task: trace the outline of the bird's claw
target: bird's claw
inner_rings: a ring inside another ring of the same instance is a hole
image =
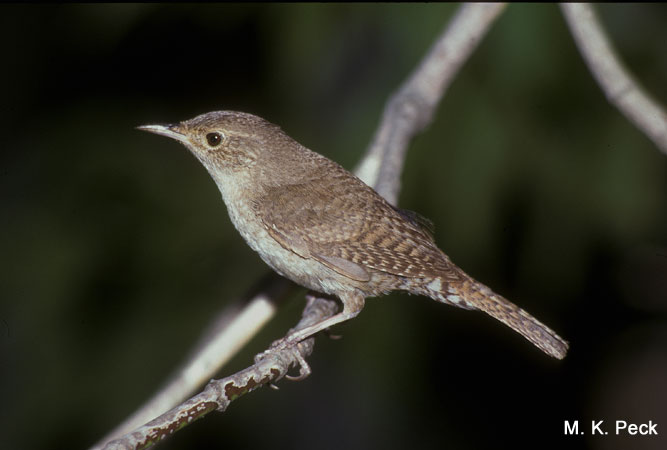
[[[292,381],[300,381],[308,377],[313,372],[305,359],[299,348],[300,343],[290,344],[284,339],[281,339],[274,342],[269,349],[256,355],[254,359],[256,365],[270,355],[273,354],[279,353],[286,350],[292,352],[294,358],[298,364],[299,370],[299,375],[295,376],[285,375],[286,378]],[[271,388],[278,389],[274,384],[270,384]]]

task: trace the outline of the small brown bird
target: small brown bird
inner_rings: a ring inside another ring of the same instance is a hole
[[[483,311],[511,327],[549,355],[561,359],[565,356],[569,345],[554,332],[523,310],[464,273],[436,246],[427,221],[415,213],[394,207],[361,180],[334,162],[304,147],[285,134],[279,127],[251,114],[227,111],[207,113],[175,125],[148,125],[137,128],[175,139],[185,145],[207,169],[221,192],[232,222],[252,249],[278,273],[309,289],[338,297],[344,306],[341,312],[310,327],[297,331],[278,342],[280,349],[295,344],[313,334],[358,315],[364,305],[365,298],[399,290],[427,296],[438,301],[463,308]]]

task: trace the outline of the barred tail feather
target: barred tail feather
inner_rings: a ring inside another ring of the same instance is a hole
[[[453,283],[445,283],[436,278],[426,285],[428,292],[424,294],[439,301],[468,309],[475,309],[483,311],[498,320],[502,322],[523,336],[544,352],[558,359],[563,359],[569,347],[568,343],[549,328],[531,315],[479,282],[470,278],[465,281]]]

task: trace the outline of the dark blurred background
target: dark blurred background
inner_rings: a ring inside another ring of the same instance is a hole
[[[0,46],[4,68],[0,73],[0,447],[4,449],[74,449],[91,445],[149,397],[185,355],[221,307],[244,294],[267,269],[233,229],[214,183],[195,159],[173,141],[133,130],[139,124],[176,122],[210,110],[235,109],[258,114],[279,125],[297,141],[353,169],[377,125],[385,100],[418,62],[457,7],[449,4],[386,5],[1,5]],[[329,449],[408,448],[536,448],[667,449],[667,157],[610,105],[586,69],[556,5],[515,5],[510,6],[454,81],[429,129],[413,142],[405,169],[400,204],[435,221],[437,242],[463,269],[533,313],[571,342],[571,352],[562,363],[548,358],[506,327],[488,317],[401,294],[370,300],[360,317],[335,329],[343,340],[318,339],[310,378],[300,383],[281,381],[279,391],[262,389],[185,429],[160,446],[164,449],[255,448]],[[627,66],[658,101],[667,104],[667,7],[661,4],[599,5],[600,15]],[[219,376],[238,370],[297,321],[304,303],[301,292]],[[612,437],[614,420],[658,423],[659,437]],[[564,420],[579,420],[586,436],[564,436]],[[604,420],[609,436],[590,437],[590,421]]]

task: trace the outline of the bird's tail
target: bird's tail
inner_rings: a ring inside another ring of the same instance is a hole
[[[547,354],[559,359],[564,358],[569,346],[567,342],[546,326],[522,309],[496,293],[486,286],[465,275],[464,282],[446,282],[436,279],[426,284],[427,292],[422,293],[439,301],[467,309],[481,310],[515,330]]]

